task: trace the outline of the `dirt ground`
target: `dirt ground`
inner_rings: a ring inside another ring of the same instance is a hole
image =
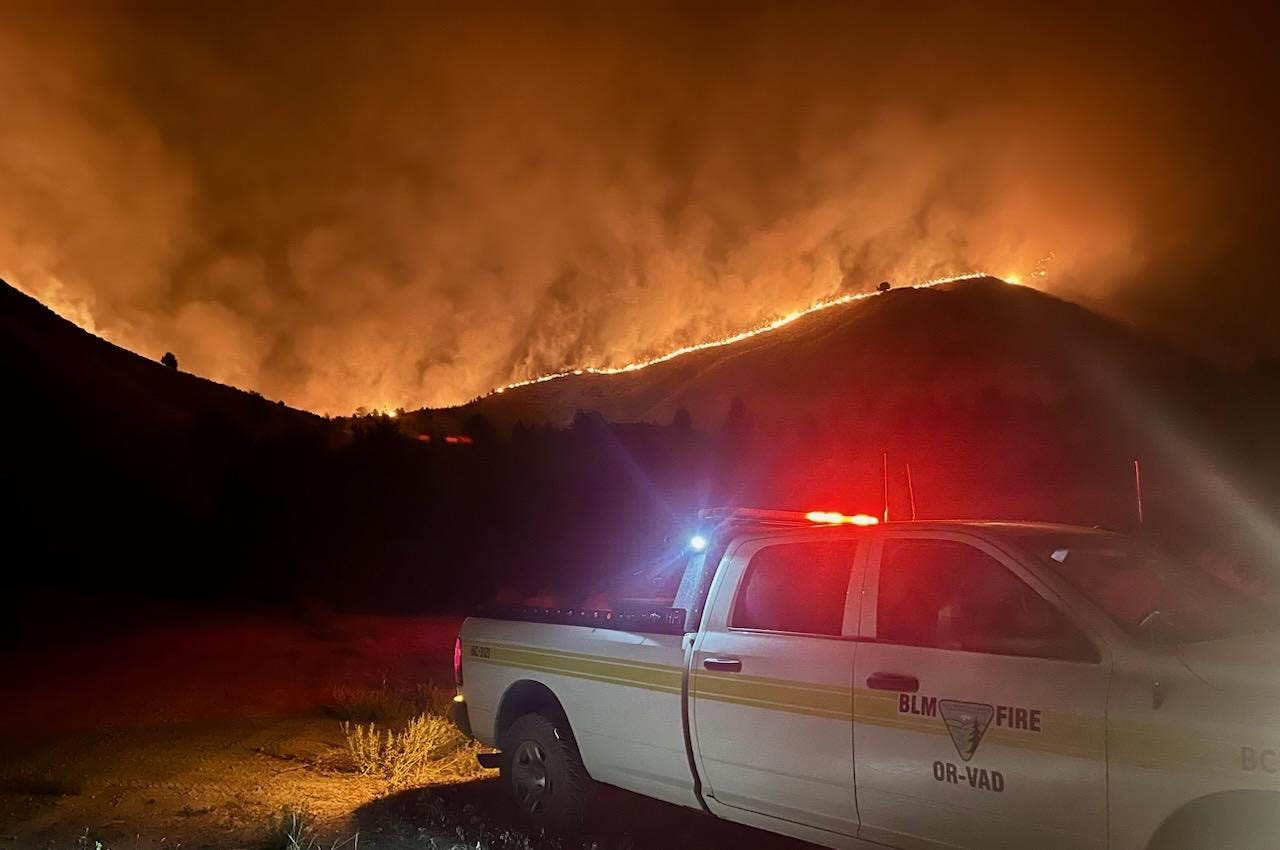
[[[518,826],[493,775],[401,787],[351,771],[335,706],[335,689],[385,686],[387,682],[448,687],[456,619],[321,616],[177,618],[34,650],[8,651],[0,656],[0,675],[8,693],[0,703],[0,848],[82,848],[116,850],[291,847],[280,828],[303,812],[303,848],[370,848],[728,848],[785,846],[781,840],[617,790],[600,789],[584,835],[571,841],[529,835]]]

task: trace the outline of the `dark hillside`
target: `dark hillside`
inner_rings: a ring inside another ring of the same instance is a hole
[[[931,290],[901,290],[817,313],[776,331],[625,374],[574,376],[496,394],[461,409],[329,421],[174,370],[102,342],[7,287],[0,288],[0,375],[11,403],[0,423],[0,517],[7,545],[6,587],[18,602],[10,628],[29,636],[53,600],[76,597],[189,598],[238,606],[287,603],[388,611],[457,611],[493,596],[587,601],[621,582],[641,580],[647,557],[681,544],[700,506],[732,504],[881,512],[881,453],[888,452],[891,517],[907,518],[913,493],[920,517],[1029,518],[1135,528],[1132,459],[1142,459],[1147,534],[1187,554],[1257,576],[1274,565],[1280,504],[1280,373],[1268,362],[1240,374],[1219,370],[1082,309],[1032,290],[980,280]]]
[[[850,423],[876,417],[914,397],[969,404],[994,391],[1011,400],[1039,404],[1054,402],[1094,382],[1090,370],[1107,368],[1118,378],[1160,387],[1212,377],[1207,367],[1124,326],[1036,290],[988,278],[962,281],[930,289],[902,289],[809,314],[782,328],[725,346],[699,351],[637,371],[609,375],[583,374],[516,388],[437,415],[462,417],[479,411],[501,428],[517,421],[567,423],[577,409],[595,409],[611,421],[668,421],[679,407],[688,410],[697,424],[719,420],[734,396],[747,401],[760,428],[784,427],[809,414],[836,415]]]
[[[5,448],[0,504],[11,567],[6,580],[19,587],[175,592],[203,588],[212,596],[243,579],[246,559],[233,556],[233,538],[219,528],[217,503],[231,468],[259,445],[300,440],[323,440],[327,425],[322,419],[148,360],[85,332],[0,281],[0,380],[5,388],[8,413],[0,421],[0,442]]]
[[[1280,451],[1270,434],[1280,430],[1280,381],[1275,364],[1261,363],[1244,373],[1225,370],[1124,325],[1036,290],[987,278],[961,281],[929,289],[901,289],[816,312],[777,330],[626,373],[575,375],[492,394],[464,407],[421,414],[438,427],[462,427],[468,417],[482,416],[501,431],[514,423],[565,422],[578,410],[595,410],[611,421],[671,422],[678,411],[703,430],[746,429],[731,501],[799,507],[832,504],[880,512],[882,452],[890,453],[890,501],[898,518],[910,509],[904,465],[912,463],[917,506],[922,516],[1040,518],[1128,528],[1136,523],[1132,460],[1143,463],[1148,527],[1172,534],[1252,540],[1250,559],[1274,558],[1275,540],[1246,505],[1273,519],[1280,514]]]
[[[262,434],[283,432],[292,428],[313,427],[320,421],[315,415],[266,401],[262,397],[165,366],[121,348],[75,326],[39,303],[0,280],[0,347],[6,384],[18,392],[15,400],[23,404],[38,399],[60,406],[74,406],[95,416],[95,425],[114,427],[117,420],[127,420],[129,430],[189,425],[203,416],[219,419],[227,426]]]
[[[9,287],[0,287],[0,373],[10,404],[0,423],[0,526],[6,542],[4,593],[11,602],[1,639],[38,639],[53,608],[90,599],[84,629],[108,629],[121,600],[182,598],[238,607],[287,604],[381,611],[459,611],[500,592],[511,598],[547,591],[551,584],[588,586],[592,567],[625,563],[631,542],[669,536],[677,513],[687,507],[686,476],[703,472],[711,441],[706,435],[608,424],[587,416],[573,428],[529,431],[515,443],[482,436],[465,445],[382,416],[328,421],[152,362],[96,338]]]

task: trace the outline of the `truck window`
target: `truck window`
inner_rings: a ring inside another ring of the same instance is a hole
[[[971,546],[953,541],[892,540],[885,541],[879,574],[876,629],[879,642],[1005,655],[1097,661],[1096,651],[1087,639],[1052,605],[992,557]]]
[[[837,542],[807,542],[772,545],[760,549],[751,559],[735,601],[730,621],[731,628],[837,636],[841,634],[852,565],[856,551],[856,541]]]
[[[1103,532],[1061,532],[1040,531],[1009,535],[1134,636],[1167,644],[1179,644],[1280,631],[1280,615],[1259,603],[1260,588],[1232,587],[1199,570],[1164,557],[1135,540]],[[1156,621],[1158,614],[1158,628],[1144,630]]]

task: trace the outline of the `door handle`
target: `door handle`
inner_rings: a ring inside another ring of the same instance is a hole
[[[725,672],[740,672],[742,668],[742,663],[740,659],[718,658],[708,658],[704,660],[704,667],[709,670]]]
[[[867,686],[872,689],[912,693],[919,691],[919,681],[917,677],[905,674],[877,672],[870,675],[867,680]]]

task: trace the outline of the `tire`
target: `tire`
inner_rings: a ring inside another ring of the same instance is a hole
[[[590,784],[590,779],[566,724],[553,722],[541,714],[526,714],[516,719],[504,736],[500,770],[501,780],[510,794],[522,818],[551,832],[570,833],[580,829]]]
[[[1163,825],[1151,843],[1152,850],[1277,850],[1280,845],[1280,799],[1274,793],[1245,791],[1225,794],[1206,805],[1189,807],[1186,811],[1177,813]]]

